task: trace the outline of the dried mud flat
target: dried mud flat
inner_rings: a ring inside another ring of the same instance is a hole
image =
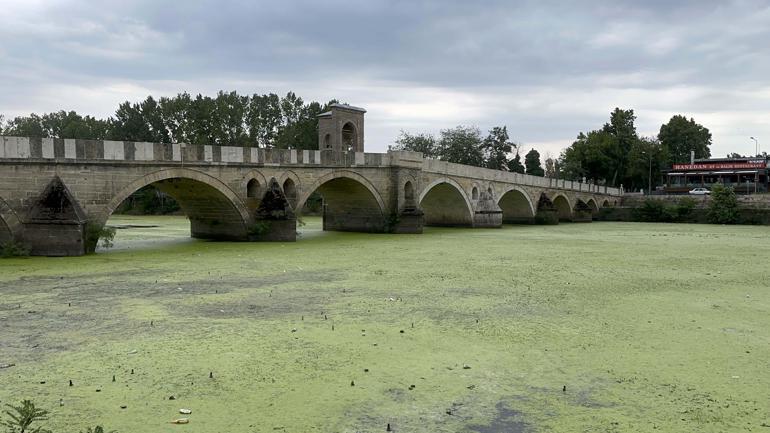
[[[505,227],[499,230],[429,229],[422,236],[321,233],[318,221],[310,218],[300,241],[292,244],[211,243],[185,240],[186,222],[182,217],[117,217],[110,223],[130,227],[119,231],[115,249],[80,258],[36,258],[0,260],[0,404],[31,398],[52,413],[47,425],[55,431],[77,431],[99,423],[123,433],[183,430],[191,432],[383,432],[389,423],[392,431],[403,432],[759,431],[770,425],[767,365],[770,354],[770,306],[767,228],[623,223],[566,224],[554,227]],[[194,410],[186,426],[169,425],[182,407]]]

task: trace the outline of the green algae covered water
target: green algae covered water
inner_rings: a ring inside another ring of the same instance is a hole
[[[297,243],[215,243],[188,239],[189,224],[183,217],[114,217],[109,223],[120,227],[113,248],[80,258],[33,258],[0,260],[0,367],[0,404],[17,403],[27,397],[52,413],[43,425],[57,432],[76,432],[97,424],[126,433],[159,432],[385,432],[388,424],[396,432],[713,432],[760,431],[770,424],[770,269],[770,227],[606,223],[505,227],[501,229],[427,229],[423,235],[379,235],[321,232],[319,220],[309,218]],[[170,424],[185,416],[189,425]]]

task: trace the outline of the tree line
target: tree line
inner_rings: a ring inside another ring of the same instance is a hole
[[[616,187],[622,184],[628,189],[647,188],[649,182],[654,186],[659,177],[656,173],[676,162],[689,161],[691,151],[695,151],[695,158],[710,158],[711,134],[707,128],[681,115],[676,115],[660,127],[658,135],[654,137],[640,137],[636,131],[634,110],[616,108],[610,115],[610,120],[598,129],[579,133],[575,141],[556,158],[546,158],[542,167],[539,152],[533,148],[525,155],[523,165],[519,153],[521,145],[511,141],[506,126],[495,126],[483,137],[478,127],[458,126],[452,129],[443,130],[436,136],[429,134],[411,134],[402,130],[391,149],[422,152],[425,156],[451,162],[500,170],[579,181],[586,181]]]
[[[634,110],[616,108],[610,115],[610,121],[601,128],[585,133],[581,132],[571,146],[564,150],[554,163],[556,175],[570,180],[589,179],[601,184],[613,186],[623,185],[628,189],[646,189],[649,182],[654,188],[659,178],[659,172],[675,163],[690,161],[690,151],[694,152],[695,158],[709,158],[711,154],[712,135],[707,128],[681,115],[674,115],[667,123],[662,125],[656,137],[640,137],[636,131]]]
[[[490,129],[486,137],[483,137],[480,128],[473,126],[458,126],[450,129],[441,130],[438,137],[425,133],[412,134],[402,130],[394,145],[389,146],[389,150],[402,150],[420,152],[425,156],[450,162],[499,170],[543,176],[545,173],[541,165],[539,152],[533,149],[526,153],[523,165],[519,152],[520,145],[511,141],[506,126],[497,126]]]
[[[267,94],[239,95],[236,91],[227,92],[219,91],[215,97],[200,95],[192,96],[188,93],[180,93],[173,97],[163,97],[156,99],[151,96],[140,102],[122,102],[113,115],[105,120],[71,111],[61,111],[17,117],[4,121],[4,117],[0,114],[0,131],[4,135],[42,137],[138,141],[168,143],[175,142],[195,144],[253,146],[272,148],[318,149],[317,115],[326,110],[329,105],[338,101],[333,100],[324,105],[317,102],[306,103],[292,91],[281,97],[273,93]]]
[[[274,93],[249,95],[220,91],[214,97],[184,93],[157,99],[151,96],[140,102],[122,102],[111,117],[103,119],[64,110],[39,115],[35,113],[6,120],[0,114],[0,131],[3,135],[159,142],[163,143],[180,142],[195,144],[254,146],[269,148],[318,149],[317,116],[337,100],[322,105],[316,101],[306,103],[292,91],[281,97]],[[673,163],[689,160],[690,151],[694,151],[696,158],[710,158],[711,134],[707,128],[681,115],[676,115],[663,125],[656,137],[640,137],[636,131],[634,110],[616,108],[602,128],[579,133],[575,141],[556,158],[546,158],[543,167],[539,151],[532,149],[522,158],[519,153],[521,145],[511,140],[506,126],[494,126],[485,137],[477,126],[461,126],[443,130],[437,135],[402,131],[390,149],[417,151],[429,157],[456,163],[507,171],[574,180],[585,180],[611,186],[623,185],[628,189],[646,188],[649,181],[655,186],[659,171]]]

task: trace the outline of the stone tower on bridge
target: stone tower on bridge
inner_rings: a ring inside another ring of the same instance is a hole
[[[319,121],[318,125],[319,133],[319,150],[330,150],[336,152],[364,152],[364,117],[365,109],[344,104],[332,104],[327,112],[322,113],[317,116]]]

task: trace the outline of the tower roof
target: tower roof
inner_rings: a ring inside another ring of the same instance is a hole
[[[329,105],[329,108],[334,109],[338,109],[358,112],[365,113],[366,111],[364,108],[352,106],[347,104],[334,103],[334,104]],[[328,117],[332,115],[332,110],[321,113],[316,116],[318,117]]]

